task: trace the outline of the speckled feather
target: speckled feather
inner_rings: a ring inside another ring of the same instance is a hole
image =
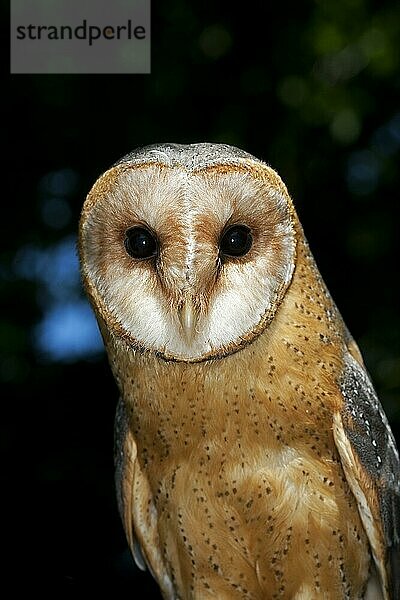
[[[88,199],[82,217],[80,247],[84,281],[100,325],[112,369],[122,395],[116,421],[116,480],[120,510],[131,549],[143,567],[138,546],[167,599],[344,599],[379,598],[372,590],[372,555],[381,576],[382,598],[395,600],[398,587],[399,460],[391,433],[364,369],[357,346],[351,338],[319,274],[290,201],[279,177],[268,169],[268,181],[288,202],[296,242],[295,265],[281,294],[273,296],[276,306],[253,332],[239,336],[235,346],[224,346],[211,357],[177,359],[136,342],[103,300],[107,290],[87,267],[91,233],[90,213],[98,198],[113,192],[116,176],[103,178]],[[225,146],[203,144],[187,147],[164,145],[142,149],[126,158],[115,168],[140,168],[141,164],[164,161],[172,170],[177,165],[193,171],[224,165],[234,170],[245,165],[257,177],[266,166],[244,152]]]
[[[357,488],[360,488],[361,493],[370,499],[366,504],[371,505],[373,500],[374,511],[369,507],[376,544],[370,544],[387,591],[391,590],[391,597],[400,598],[400,469],[399,456],[393,436],[381,405],[365,370],[353,357],[347,356],[341,380],[341,389],[344,401],[340,418],[342,430],[351,447],[352,459],[350,465],[343,465],[352,490],[357,498]],[[360,512],[367,532],[369,527],[368,518]],[[355,472],[359,472],[358,478],[354,481]]]

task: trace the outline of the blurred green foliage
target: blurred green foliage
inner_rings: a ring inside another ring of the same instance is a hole
[[[131,582],[124,552],[125,544],[117,516],[112,486],[112,420],[117,393],[103,356],[64,363],[51,362],[34,344],[34,330],[45,314],[50,302],[43,280],[21,273],[21,249],[49,250],[76,231],[82,201],[96,177],[115,160],[136,146],[165,141],[178,142],[214,141],[236,144],[274,166],[287,184],[322,274],[361,350],[397,435],[400,427],[400,371],[398,271],[399,234],[397,217],[400,132],[399,91],[399,4],[393,1],[327,0],[240,5],[225,2],[197,3],[172,0],[153,4],[151,76],[13,76],[10,81],[13,118],[10,178],[14,219],[5,228],[1,253],[1,295],[4,302],[0,338],[3,357],[0,370],[10,416],[3,421],[2,434],[5,454],[17,457],[22,443],[29,458],[11,470],[29,491],[31,535],[41,546],[33,580],[40,586],[94,587],[109,577],[116,589]],[[135,577],[133,591],[152,583]]]

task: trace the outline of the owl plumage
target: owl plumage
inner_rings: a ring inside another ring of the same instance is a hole
[[[245,152],[223,144],[163,145],[144,147],[127,156],[100,177],[86,199],[81,218],[79,247],[84,284],[98,321],[121,397],[116,416],[116,479],[118,502],[128,541],[139,567],[149,566],[166,599],[373,599],[394,600],[400,596],[400,464],[395,442],[358,350],[319,274],[286,188],[274,170]]]

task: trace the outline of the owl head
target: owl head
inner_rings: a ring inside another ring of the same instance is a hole
[[[132,349],[154,353],[168,360],[195,362],[223,356],[238,351],[262,333],[271,321],[283,298],[292,278],[295,263],[296,241],[295,226],[297,219],[287,190],[276,172],[249,154],[228,145],[216,144],[162,144],[141,148],[126,156],[98,179],[86,199],[81,216],[79,248],[84,283],[103,331],[105,326],[110,335],[125,341]]]

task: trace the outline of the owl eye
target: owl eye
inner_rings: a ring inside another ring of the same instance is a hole
[[[136,226],[127,230],[125,236],[124,245],[127,252],[132,258],[139,259],[147,259],[157,255],[157,242],[153,234],[147,229],[143,227]]]
[[[220,250],[223,256],[238,257],[243,256],[248,253],[252,245],[253,240],[251,232],[247,226],[241,225],[234,225],[227,229],[223,234],[220,241]]]

